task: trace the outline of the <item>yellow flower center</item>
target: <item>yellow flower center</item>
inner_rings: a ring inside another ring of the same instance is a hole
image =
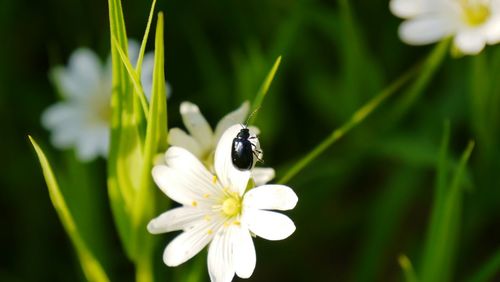
[[[223,200],[221,208],[222,212],[226,217],[231,218],[240,214],[241,210],[241,198],[238,194],[234,193],[228,193],[226,198]]]
[[[489,0],[459,0],[463,10],[465,21],[471,26],[478,26],[486,22],[489,18],[491,14],[490,5]]]

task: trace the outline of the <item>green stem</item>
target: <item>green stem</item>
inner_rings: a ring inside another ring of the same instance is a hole
[[[295,164],[278,182],[282,184],[286,183],[305,167],[313,160],[326,150],[330,146],[346,134],[350,130],[354,127],[359,124],[368,116],[384,101],[404,85],[416,72],[418,68],[413,68],[402,76],[388,87],[381,92],[353,114],[351,118],[339,128],[334,130],[330,135],[310,152]]]
[[[138,259],[136,263],[136,281],[139,282],[153,282],[154,280],[154,276],[152,260],[152,255],[146,255],[139,258]]]
[[[350,119],[339,128],[335,129],[331,134],[310,152],[297,162],[278,182],[282,184],[286,183],[330,146],[337,141],[353,128],[362,122],[368,116],[383,102],[391,96],[412,78],[417,72],[421,70],[421,74],[418,80],[412,86],[396,107],[391,117],[401,117],[417,98],[421,92],[428,83],[443,60],[445,56],[450,40],[443,40],[432,51],[422,67],[415,67],[411,69],[369,101],[362,107],[354,113]]]
[[[419,76],[415,81],[398,101],[396,101],[392,111],[387,115],[386,124],[392,124],[401,119],[405,114],[413,105],[418,99],[428,85],[447,54],[451,40],[449,38],[442,41],[434,48],[425,61]]]

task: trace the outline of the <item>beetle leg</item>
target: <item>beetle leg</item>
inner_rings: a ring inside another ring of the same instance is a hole
[[[262,163],[264,163],[263,159],[259,158],[259,154],[262,154],[262,151],[260,150],[253,150],[252,153],[253,151],[253,155],[258,159],[256,160]]]

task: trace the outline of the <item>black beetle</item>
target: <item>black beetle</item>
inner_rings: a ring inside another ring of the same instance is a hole
[[[258,160],[261,161],[258,157],[257,153],[261,153],[262,152],[252,147],[256,146],[248,139],[253,139],[257,137],[250,137],[250,133],[248,127],[243,127],[237,135],[233,140],[232,145],[231,156],[233,164],[237,169],[242,170],[250,170],[253,165],[253,156],[255,155]]]

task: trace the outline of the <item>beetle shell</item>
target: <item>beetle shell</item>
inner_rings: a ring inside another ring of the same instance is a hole
[[[237,169],[242,170],[248,170],[252,168],[253,164],[253,152],[252,143],[246,138],[241,138],[239,133],[237,137],[233,139],[232,145],[231,156],[233,164]]]

